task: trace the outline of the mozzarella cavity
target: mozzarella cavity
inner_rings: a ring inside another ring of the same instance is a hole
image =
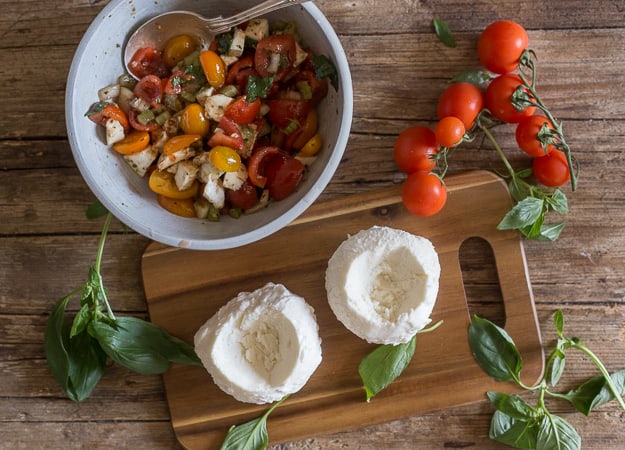
[[[375,226],[369,229],[361,231],[343,241],[329,260],[326,272],[326,288],[329,304],[337,319],[354,334],[370,343],[395,345],[407,342],[431,321],[430,316],[435,304],[439,286],[440,266],[437,253],[428,239],[400,230],[387,227]]]
[[[239,401],[258,404],[271,403],[300,390],[321,363],[321,341],[313,308],[301,297],[292,293],[281,284],[270,283],[252,292],[242,292],[226,304],[197,331],[194,338],[195,351],[219,388]]]

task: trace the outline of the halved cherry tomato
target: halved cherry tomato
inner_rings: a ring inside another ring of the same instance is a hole
[[[406,208],[412,213],[418,216],[430,216],[435,214],[441,210],[446,203],[447,195],[447,190],[439,178],[435,174],[424,171],[418,171],[409,175],[402,186],[401,193],[403,202]]]
[[[299,160],[283,153],[280,153],[270,158],[265,167],[265,173],[267,178],[267,182],[266,186],[271,197],[277,201],[281,200],[289,196],[295,189],[302,178],[304,166]]]
[[[119,153],[126,155],[140,152],[147,148],[150,142],[150,134],[146,131],[133,130],[121,140],[113,144],[113,149]]]
[[[311,138],[307,141],[305,145],[301,148],[297,154],[299,156],[309,157],[317,154],[322,146],[322,140],[321,135],[317,133]]]
[[[199,56],[200,62],[205,76],[210,86],[217,88],[221,87],[224,83],[226,79],[226,66],[222,58],[215,52],[211,50],[202,51]]]
[[[224,111],[224,115],[240,125],[248,124],[254,121],[258,116],[261,106],[261,99],[256,99],[255,101],[248,103],[245,96],[241,96],[228,105]]]
[[[247,84],[248,79],[250,75],[258,75],[254,67],[254,58],[250,55],[246,55],[242,57],[229,68],[226,79],[226,84],[237,86],[240,92],[243,92]]]
[[[237,172],[241,166],[241,160],[240,156],[236,151],[229,147],[223,146],[215,146],[209,152],[209,159],[212,165],[220,171],[229,172]]]
[[[316,108],[310,108],[304,121],[298,131],[289,135],[287,140],[292,141],[291,146],[297,150],[299,150],[317,133],[318,125],[318,116]],[[288,143],[285,147],[289,147]]]
[[[156,193],[174,199],[181,199],[192,198],[197,194],[199,187],[199,183],[196,181],[187,189],[180,191],[177,187],[175,180],[174,175],[168,172],[159,170],[154,170],[150,175],[148,182],[149,188]]]
[[[120,123],[127,133],[130,129],[130,123],[128,117],[119,106],[112,103],[101,102],[93,103],[85,115],[92,121],[99,125],[106,126],[106,122],[110,119],[114,120]]]
[[[543,185],[551,187],[558,187],[564,185],[570,178],[570,173],[566,155],[561,151],[555,150],[547,155],[534,158],[532,167],[534,176]]]
[[[256,187],[246,180],[240,188],[235,191],[226,188],[226,200],[230,203],[231,207],[238,208],[245,210],[250,208],[257,204],[259,199]]]
[[[192,103],[185,107],[180,116],[180,126],[184,133],[205,136],[207,135],[210,129],[210,122],[206,116],[204,108],[199,103]]]
[[[182,217],[193,218],[197,215],[195,213],[194,202],[192,198],[180,199],[172,198],[159,194],[157,196],[157,200],[160,206],[171,213]]]
[[[237,150],[241,150],[244,148],[245,144],[242,133],[238,125],[231,119],[224,115],[218,124],[218,128],[208,141],[208,146],[212,147],[220,145],[232,148]],[[223,130],[222,133],[219,129]]]
[[[514,74],[501,75],[491,81],[486,90],[485,97],[485,105],[494,117],[506,123],[517,123],[525,117],[533,114],[536,108],[534,107],[526,107],[520,110],[516,109],[512,102],[512,97],[517,88],[522,85],[522,81],[518,75]]]
[[[257,187],[264,188],[267,182],[267,178],[264,173],[265,165],[269,157],[281,153],[281,149],[279,147],[271,146],[265,146],[259,148],[253,153],[248,162],[248,175],[251,182]]]
[[[505,74],[513,71],[519,66],[519,58],[528,45],[528,36],[526,30],[516,22],[508,20],[501,20],[492,23],[486,27],[479,37],[477,49],[480,61],[485,68],[497,74]]]
[[[171,38],[165,45],[163,52],[163,60],[168,67],[172,68],[190,54],[199,49],[199,43],[197,39],[190,35],[183,34]]]
[[[176,69],[169,78],[163,81],[163,90],[165,94],[170,94],[177,95],[182,92],[182,78],[184,75],[184,71],[181,69]]]
[[[147,123],[148,124],[143,124],[136,119],[136,118],[139,113],[135,110],[131,108],[128,112],[128,119],[133,129],[141,131],[146,131],[151,132],[156,130],[160,127],[157,122],[153,120]]]
[[[281,35],[271,35],[263,38],[256,44],[256,51],[254,55],[254,67],[261,77],[265,77],[271,75],[275,75],[278,81],[284,72],[293,65],[296,57],[296,43],[293,34],[283,34]]]
[[[200,140],[201,140],[202,136],[198,134],[185,134],[181,135],[178,135],[171,138],[164,144],[162,154],[166,156],[173,160],[174,158],[174,153],[178,151],[188,147],[192,144]]]
[[[164,92],[162,79],[155,75],[146,75],[145,77],[141,78],[135,86],[133,90],[136,96],[150,103],[154,107],[159,106],[162,102]]]
[[[544,156],[556,148],[552,145],[546,145],[544,149],[539,139],[539,135],[543,126],[549,129],[553,129],[553,126],[550,121],[546,117],[539,115],[532,115],[521,120],[517,126],[515,133],[515,137],[518,145],[524,152],[531,156],[537,157]]]
[[[162,52],[155,48],[149,47],[144,47],[136,51],[128,65],[129,70],[136,78],[140,79],[148,75],[155,75],[160,78],[168,77],[171,72],[163,60]]]
[[[449,116],[441,119],[437,124],[434,131],[435,131],[436,140],[440,146],[450,148],[459,144],[463,139],[465,132],[465,126],[461,119],[453,116]]]
[[[457,117],[463,121],[466,130],[469,130],[473,125],[477,116],[481,110],[484,104],[484,99],[483,94],[480,88],[468,82],[459,82],[451,85],[440,95],[437,107],[437,113],[439,119],[450,116]]]
[[[266,102],[270,109],[268,115],[272,123],[279,128],[283,129],[289,126],[292,121],[296,121],[301,125],[306,119],[310,107],[310,103],[304,100],[288,99],[271,99]]]
[[[419,170],[428,171],[432,170],[435,166],[436,162],[433,158],[438,152],[438,146],[434,132],[429,128],[417,125],[406,129],[400,133],[395,142],[393,152],[395,162],[399,169],[406,173],[412,173]]]

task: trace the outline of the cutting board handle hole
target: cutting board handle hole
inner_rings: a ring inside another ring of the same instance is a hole
[[[459,249],[459,259],[465,293],[470,317],[476,314],[493,322],[501,327],[505,327],[505,308],[494,254],[490,243],[481,237],[472,237],[464,240]]]

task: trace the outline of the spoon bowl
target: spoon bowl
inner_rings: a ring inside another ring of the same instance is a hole
[[[163,13],[152,18],[139,27],[129,38],[126,44],[124,54],[124,64],[127,72],[134,76],[129,69],[129,64],[135,54],[139,49],[149,47],[162,49],[171,38],[181,34],[191,35],[197,39],[201,49],[207,49],[215,36],[228,31],[233,27],[244,22],[282,8],[301,3],[307,0],[266,0],[233,16],[226,18],[219,17],[208,19],[199,14],[193,12],[180,10]]]

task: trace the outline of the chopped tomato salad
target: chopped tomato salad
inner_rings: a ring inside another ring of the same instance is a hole
[[[129,65],[130,74],[124,74],[114,83],[98,91],[99,101],[92,104],[85,116],[105,128],[107,144],[123,158],[139,176],[146,177],[159,205],[174,214],[217,221],[224,213],[236,218],[262,208],[272,201],[281,201],[296,191],[309,166],[323,146],[318,127],[317,106],[327,95],[330,83],[337,90],[337,72],[331,61],[323,55],[315,55],[303,45],[293,24],[271,25],[262,17],[215,38],[209,48],[201,48],[197,40],[183,32],[166,43],[164,48],[142,48],[136,52]]]

